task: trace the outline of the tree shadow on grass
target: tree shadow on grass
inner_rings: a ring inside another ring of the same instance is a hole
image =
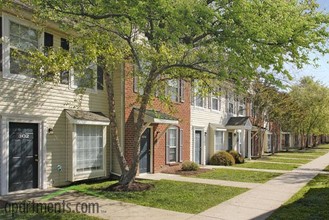
[[[328,187],[324,188],[311,188],[307,193],[303,195],[303,197],[293,202],[286,205],[281,206],[277,211],[275,211],[273,215],[271,215],[269,219],[296,219],[300,220],[307,219],[329,219],[329,188]]]

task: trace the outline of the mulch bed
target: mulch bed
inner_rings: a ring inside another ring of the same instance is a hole
[[[196,171],[185,171],[181,170],[181,166],[171,166],[173,167],[169,167],[161,171],[161,173],[173,174],[185,176],[191,176],[196,175],[207,172],[211,171],[211,169],[208,169],[200,168]]]
[[[135,182],[129,185],[122,185],[118,183],[112,185],[105,189],[103,190],[106,191],[122,192],[139,191],[144,191],[149,190],[155,187],[154,186],[154,185],[149,183]]]

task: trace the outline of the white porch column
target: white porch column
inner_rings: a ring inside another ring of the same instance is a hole
[[[251,159],[251,130],[246,131],[248,132],[248,158]]]

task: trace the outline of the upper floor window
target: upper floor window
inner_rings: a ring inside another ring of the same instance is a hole
[[[220,88],[217,88],[214,95],[213,93],[211,96],[211,109],[218,111],[219,111],[221,106],[221,102],[219,92],[220,94]]]
[[[245,115],[245,107],[246,109],[245,105],[245,101],[242,97],[239,101],[239,109],[238,114],[241,115]]]
[[[91,90],[95,91],[97,90],[96,85],[96,76],[97,66],[96,64],[92,64],[85,68],[85,69],[81,75],[81,73],[77,73],[73,71],[71,71],[71,78],[72,76],[71,83],[72,81],[71,86],[73,88],[82,88]]]
[[[47,57],[49,48],[54,47],[61,47],[66,50],[70,50],[68,41],[65,39],[47,32],[42,32],[36,28],[34,28],[32,23],[4,13],[0,18],[1,26],[1,37],[3,40],[2,45],[0,41],[1,57],[1,69],[4,77],[8,77],[18,79],[27,79],[32,77],[32,73],[25,67],[30,63],[23,56],[28,54],[28,51],[38,50],[44,45],[44,52]],[[60,75],[60,84],[69,84],[71,78],[71,84],[73,88],[84,87],[95,89],[97,84],[97,89],[103,89],[103,72],[95,65],[90,65],[84,72],[84,80],[80,79],[74,81],[74,77],[69,77],[71,71],[63,71]],[[55,73],[47,73],[45,77],[51,80]],[[94,74],[90,74],[92,70]],[[96,75],[96,70],[97,72],[97,78]]]
[[[168,94],[170,97],[172,101],[177,102],[179,101],[179,81],[174,79],[168,81],[168,86],[167,88]]]
[[[4,76],[10,77],[22,78],[22,79],[26,78],[29,73],[26,67],[28,61],[22,57],[26,55],[29,50],[37,50],[40,45],[40,37],[38,32],[35,28],[31,28],[27,22],[21,22],[17,19],[5,16],[1,18],[3,32],[2,33],[4,41],[3,40],[2,46],[3,52],[2,50],[3,58],[2,67]]]
[[[229,93],[227,95],[227,102],[228,106],[227,109],[228,113],[235,114],[235,99],[233,94]]]

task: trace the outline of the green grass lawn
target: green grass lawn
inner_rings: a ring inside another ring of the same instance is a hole
[[[143,182],[155,184],[155,188],[147,191],[137,192],[117,192],[103,191],[102,189],[106,188],[112,184],[116,183],[116,181],[107,181],[102,183],[90,184],[82,184],[71,188],[86,194],[98,197],[121,201],[146,206],[188,213],[198,213],[210,208],[220,203],[247,191],[249,189],[241,188],[231,187],[202,184],[164,180],[158,181],[141,181]]]
[[[225,180],[242,182],[263,183],[264,183],[273,178],[282,174],[278,173],[261,172],[255,171],[241,170],[221,169],[215,169],[211,171],[197,175],[195,176],[198,178],[212,179]]]
[[[317,149],[328,149],[329,151],[329,144],[324,144],[326,145],[321,145],[317,146]]]
[[[242,164],[237,164],[233,166],[244,168],[264,169],[277,170],[292,170],[298,167],[300,165],[292,164],[287,164],[273,163],[255,162],[247,162]]]
[[[266,161],[275,162],[292,163],[305,164],[311,162],[311,160],[307,159],[301,159],[303,158],[295,159],[284,158],[276,157],[269,156],[267,157],[263,157],[262,159],[258,159],[258,161]]]
[[[291,158],[304,159],[308,159],[312,160],[317,158],[319,156],[313,155],[304,155],[300,153],[294,153],[288,152],[290,153],[276,153],[270,157],[286,158]]]
[[[296,219],[300,220],[317,219],[329,219],[329,183],[329,179],[327,175],[318,175],[304,187],[282,206],[271,215],[269,219],[273,220],[276,219]]]
[[[33,212],[27,213],[13,213],[15,214],[10,213],[6,213],[4,209],[0,209],[0,219],[3,220],[78,220],[76,219],[83,220],[101,220],[101,218],[98,218],[76,213],[31,213]]]

